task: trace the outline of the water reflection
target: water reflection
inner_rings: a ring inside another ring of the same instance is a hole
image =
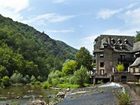
[[[33,100],[37,99],[41,99],[46,101],[47,104],[50,100],[56,99],[54,98],[56,93],[58,92],[57,90],[53,90],[49,89],[50,90],[45,90],[39,87],[41,86],[37,85],[39,86],[26,85],[24,86],[17,86],[11,87],[4,89],[0,89],[0,105],[6,105],[8,103],[10,105],[28,105],[26,104]],[[49,98],[47,97],[51,96],[51,98]]]

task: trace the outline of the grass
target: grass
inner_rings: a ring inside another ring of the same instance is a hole
[[[119,105],[130,105],[130,97],[128,93],[121,92],[117,94],[118,102],[119,100]]]
[[[58,84],[57,86],[60,88],[79,88],[79,85],[75,84],[63,83],[65,84]]]

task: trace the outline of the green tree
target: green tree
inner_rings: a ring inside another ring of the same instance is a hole
[[[78,70],[74,72],[74,77],[76,85],[77,84],[81,86],[79,87],[83,87],[85,82],[86,83],[87,83],[89,79],[89,76],[87,72],[88,72],[87,68],[86,68],[82,66],[80,66],[82,67]]]
[[[50,72],[50,74],[48,76],[48,81],[47,79],[48,83],[53,84],[53,79],[55,79],[55,80],[60,78],[62,76],[62,72],[58,70],[57,70]]]
[[[7,74],[7,71],[5,67],[1,65],[0,66],[0,78],[1,78]]]
[[[125,69],[123,64],[118,64],[116,67],[117,71],[120,72],[124,71],[124,69]]]
[[[75,71],[76,71],[78,64],[75,60],[67,60],[63,65],[62,72],[67,75],[73,74],[74,72]]]
[[[92,56],[91,56],[89,51],[84,47],[79,48],[81,49],[76,53],[76,59],[78,63],[79,66],[83,65],[85,67],[89,70],[92,70]]]
[[[1,81],[2,81],[3,86],[8,87],[6,86],[10,86],[10,80],[8,76],[4,76]]]
[[[22,81],[23,75],[22,74],[17,72],[18,73],[14,73],[10,78],[10,79],[12,82],[13,83],[20,83]]]
[[[136,41],[140,41],[140,31],[136,31],[136,35],[135,39]]]

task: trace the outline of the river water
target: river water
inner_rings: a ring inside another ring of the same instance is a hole
[[[51,101],[55,100],[55,97],[58,91],[53,89],[54,90],[50,89],[46,89],[48,90],[43,89],[39,86],[26,85],[24,86],[14,86],[4,89],[0,89],[0,105],[7,105],[5,104],[14,105],[27,105],[27,103],[28,103],[35,99],[42,99],[46,101],[47,104],[50,100]]]

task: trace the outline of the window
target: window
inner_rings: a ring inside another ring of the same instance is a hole
[[[104,58],[104,54],[100,54],[100,58]]]
[[[121,61],[125,61],[125,55],[120,55]]]
[[[105,74],[104,69],[100,69],[100,75],[104,75]]]
[[[100,62],[100,67],[104,67],[104,62]]]
[[[135,73],[135,68],[133,68],[133,73]]]

